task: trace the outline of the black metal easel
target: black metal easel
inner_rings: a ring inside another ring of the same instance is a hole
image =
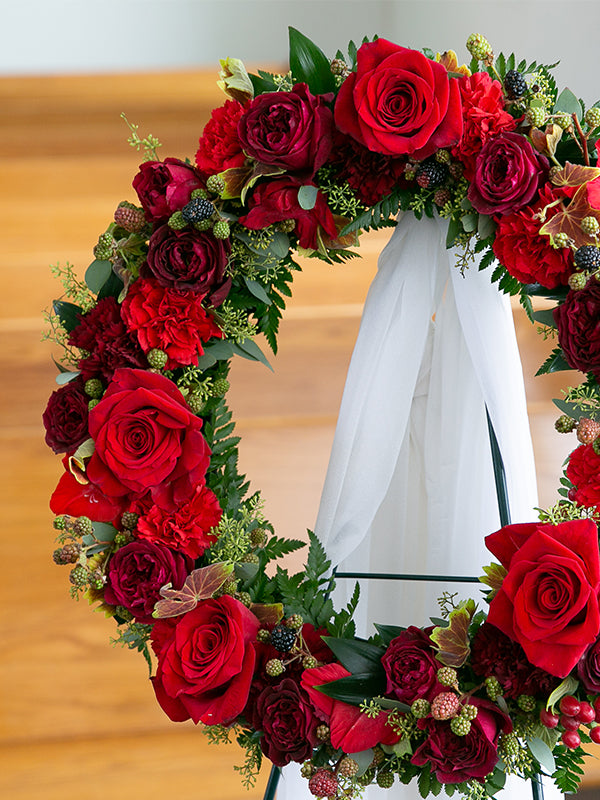
[[[505,469],[496,435],[487,408],[486,413],[499,513],[501,527],[510,524],[511,520]],[[342,572],[335,571],[335,579],[363,579],[400,580],[469,583],[480,583],[479,578],[468,576],[444,576],[419,574]],[[279,767],[273,765],[270,774],[263,800],[274,800],[281,771]],[[531,779],[532,793],[533,800],[544,800],[544,794],[541,776],[536,776]]]

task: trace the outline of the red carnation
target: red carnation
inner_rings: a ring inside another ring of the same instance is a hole
[[[570,499],[585,507],[591,507],[600,506],[600,456],[596,454],[593,445],[581,445],[570,454],[566,471],[566,475],[573,485],[569,495]]]
[[[130,330],[136,334],[142,348],[146,354],[154,348],[164,351],[168,357],[166,368],[170,369],[194,363],[203,352],[202,343],[213,337],[222,338],[222,333],[212,317],[202,305],[203,296],[189,289],[180,291],[163,287],[154,279],[139,279],[131,287],[122,305],[122,315]]]
[[[204,128],[196,155],[196,165],[203,175],[207,177],[230,168],[242,166],[245,160],[237,132],[238,121],[244,112],[244,107],[236,101],[228,100],[224,105],[213,110],[210,119]]]

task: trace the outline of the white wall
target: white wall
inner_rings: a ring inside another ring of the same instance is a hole
[[[453,49],[466,59],[464,43],[469,33],[477,31],[487,36],[497,52],[515,50],[519,56],[547,63],[562,59],[556,73],[561,86],[568,85],[589,103],[600,99],[600,82],[595,78],[600,29],[600,0],[5,0],[1,18],[2,44],[0,51],[0,75],[174,69],[216,66],[220,57],[237,55],[249,65],[283,63],[287,60],[287,25],[292,25],[314,39],[329,56],[347,45],[348,39],[377,34],[416,48]]]

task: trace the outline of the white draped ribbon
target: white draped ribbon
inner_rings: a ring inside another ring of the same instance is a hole
[[[490,283],[490,270],[479,271],[475,263],[462,274],[456,266],[456,253],[445,247],[447,223],[439,218],[416,220],[411,213],[401,220],[379,260],[378,271],[369,291],[345,387],[315,531],[340,572],[421,574],[477,577],[492,558],[484,546],[484,537],[500,526],[486,411],[491,419],[504,463],[512,521],[533,521],[537,491],[522,372],[509,299]],[[478,599],[477,584],[361,579],[361,600],[356,618],[359,636],[372,634],[372,623],[425,625],[440,612],[436,599],[445,591]],[[293,767],[285,769],[277,800],[300,800],[311,795]],[[419,798],[418,788],[397,783],[390,791],[369,787],[364,797],[393,800]],[[355,580],[339,579],[334,599],[338,608],[349,599]],[[531,786],[525,781],[510,780],[509,798],[531,798]],[[545,800],[562,797],[552,786],[545,786]]]

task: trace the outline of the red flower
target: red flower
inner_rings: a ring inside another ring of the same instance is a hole
[[[469,181],[473,177],[476,158],[482,147],[487,141],[503,131],[514,130],[516,123],[514,119],[504,108],[504,99],[503,88],[499,81],[492,79],[487,72],[479,72],[459,79],[459,85],[462,102],[463,130],[462,137],[451,153],[464,164],[464,175]]]
[[[139,538],[163,545],[197,559],[216,541],[216,536],[208,532],[221,520],[222,512],[215,494],[205,486],[198,486],[190,499],[168,513],[155,505],[138,520],[136,534]]]
[[[387,677],[386,693],[392,695],[397,699],[410,705],[416,698],[425,698],[431,700],[433,695],[437,694],[444,689],[437,681],[437,672],[440,667],[440,662],[436,659],[432,644],[426,633],[417,627],[411,626],[391,641],[382,659],[382,663]]]
[[[210,119],[204,128],[196,155],[196,165],[203,175],[207,177],[233,167],[238,167],[244,165],[245,157],[237,133],[237,124],[244,111],[242,104],[232,100],[227,100],[224,105],[213,110]]]
[[[600,285],[596,279],[591,278],[584,289],[577,291],[569,291],[563,303],[553,310],[553,314],[558,330],[558,340],[566,360],[571,367],[585,373],[590,372],[600,379],[600,326],[597,322],[600,318]]]
[[[122,498],[106,497],[100,489],[82,476],[79,481],[68,468],[68,458],[64,457],[63,462],[65,470],[50,500],[50,509],[54,514],[59,515],[65,514],[73,517],[86,516],[95,521],[112,523],[119,519],[125,508]]]
[[[152,680],[158,701],[165,712],[174,721],[183,721],[190,718],[196,723],[229,725],[242,711],[248,698],[255,662],[254,641],[260,625],[258,620],[243,604],[229,596],[225,595],[219,598],[200,601],[195,609],[177,618],[157,620],[152,631],[152,645],[158,659],[157,674]]]
[[[387,723],[389,712],[382,712],[375,718],[370,718],[357,707],[329,697],[318,690],[318,686],[351,675],[344,667],[337,663],[305,670],[302,675],[302,686],[307,692],[317,712],[329,724],[331,743],[336,748],[340,748],[347,753],[356,753],[373,747],[378,743],[391,745],[397,743],[400,738]]]
[[[82,379],[77,379],[71,381],[54,392],[50,397],[42,418],[46,431],[45,440],[47,445],[56,453],[72,452],[89,437],[88,426],[88,403],[90,398],[84,392]]]
[[[103,397],[90,413],[89,420],[90,433],[95,443],[95,450],[87,466],[87,477],[110,498],[136,497],[150,492],[155,503],[168,510],[173,509],[190,498],[198,484],[202,484],[210,458],[210,451],[201,433],[202,421],[191,412],[183,396],[172,382],[162,375],[136,370],[118,370]]]
[[[179,291],[161,287],[155,279],[139,279],[131,287],[122,304],[122,315],[130,330],[135,332],[145,354],[155,348],[165,351],[168,357],[166,368],[170,369],[194,363],[203,352],[202,343],[213,337],[222,338],[222,332],[202,305],[202,296],[190,290]]]
[[[333,124],[333,115],[326,103],[332,96],[313,96],[305,83],[295,85],[290,92],[270,92],[261,94],[253,99],[238,122],[238,134],[244,152],[258,162],[285,170],[305,179],[311,179],[327,159],[332,146]]]
[[[469,733],[464,736],[455,735],[451,730],[449,720],[440,721],[430,717],[418,720],[418,727],[427,732],[427,737],[411,757],[411,762],[417,766],[431,765],[431,770],[441,784],[453,784],[475,779],[482,782],[489,773],[493,772],[498,760],[498,741],[501,732],[509,732],[513,729],[510,720],[499,708],[490,702],[472,696],[469,702],[478,708],[477,716],[472,721]]]
[[[592,445],[581,445],[570,454],[565,474],[574,486],[570,491],[569,498],[586,507],[600,506],[600,457],[596,453]]]
[[[249,212],[239,219],[240,223],[253,230],[265,228],[276,222],[291,219],[297,221],[295,230],[301,247],[316,250],[319,245],[318,238],[324,233],[332,239],[336,237],[337,231],[335,221],[322,193],[318,193],[314,208],[307,210],[302,209],[298,202],[298,190],[302,184],[291,178],[284,177],[257,186],[249,201]]]
[[[548,288],[553,288],[559,285],[565,285],[572,270],[568,248],[552,248],[549,237],[538,234],[541,224],[535,217],[538,212],[550,204],[556,199],[551,186],[547,183],[540,192],[539,200],[534,204],[526,207],[514,213],[499,217],[493,246],[494,252],[499,261],[508,271],[522,283],[539,283]],[[546,211],[546,220],[550,219],[559,211],[558,207],[551,207]]]
[[[562,678],[569,674],[587,648],[596,638],[600,629],[598,594],[600,587],[600,562],[597,527],[590,519],[563,522],[557,526],[532,523],[509,525],[486,537],[486,545],[508,571],[502,585],[490,604],[488,621],[522,646],[529,661],[553,675]]]
[[[449,78],[446,68],[417,51],[398,46],[382,38],[363,44],[358,51],[356,72],[349,75],[340,88],[334,111],[336,124],[341,131],[350,135],[372,151],[392,156],[411,155],[420,160],[432,155],[437,149],[457,144],[462,131],[461,103],[458,82]]]
[[[203,187],[203,183],[200,175],[195,168],[176,158],[167,157],[164,161],[148,161],[141,164],[138,172],[133,181],[133,187],[145,212],[147,220],[151,222],[157,222],[166,221],[174,212],[182,209],[190,200],[192,191]]]

